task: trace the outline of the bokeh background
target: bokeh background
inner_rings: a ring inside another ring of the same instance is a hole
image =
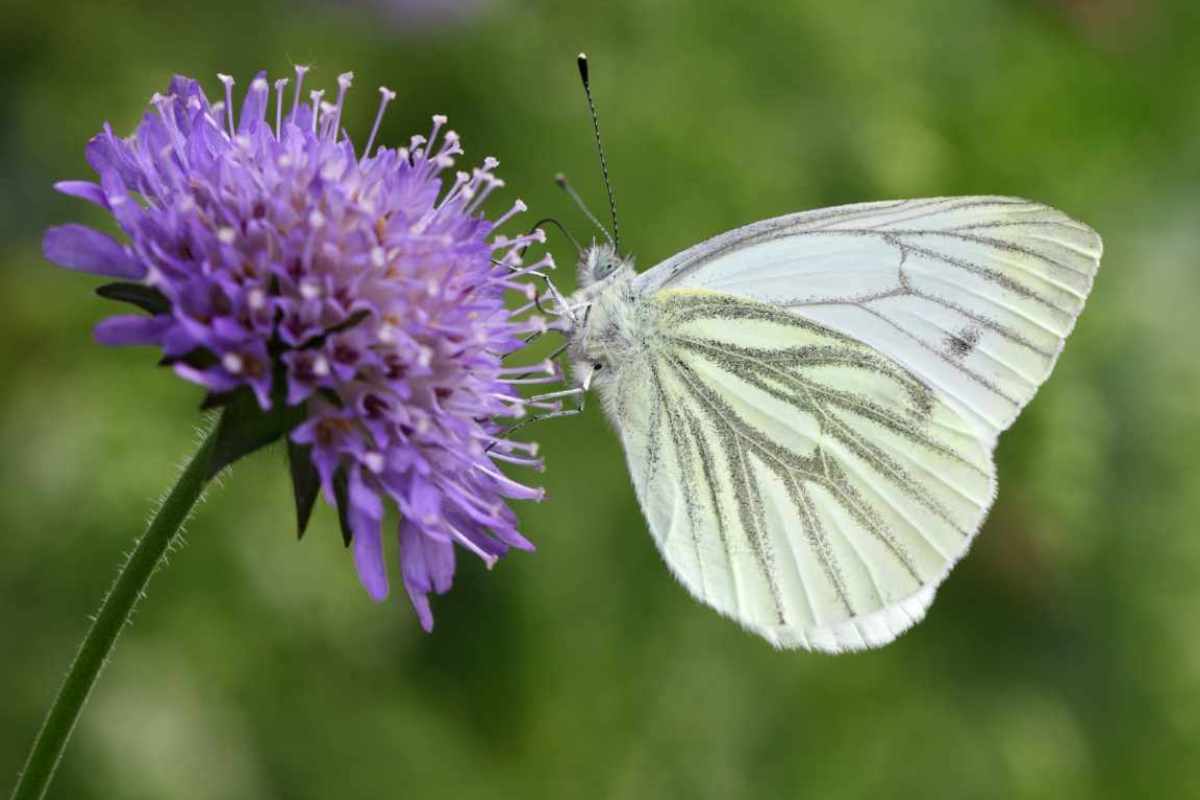
[[[95,607],[155,501],[194,442],[200,391],[156,367],[152,351],[100,349],[89,336],[104,310],[89,278],[44,264],[38,242],[45,225],[90,217],[83,204],[51,193],[52,180],[88,176],[81,148],[105,119],[126,133],[173,71],[214,79],[311,62],[327,87],[344,68],[358,75],[344,120],[360,138],[369,130],[381,82],[400,92],[383,128],[391,143],[426,129],[430,113],[448,113],[472,157],[501,156],[505,207],[515,194],[584,235],[587,227],[550,180],[564,169],[599,210],[603,196],[573,55],[588,49],[627,245],[645,267],[714,233],[770,215],[860,200],[957,193],[1015,193],[1057,205],[1102,232],[1107,250],[1093,295],[1053,377],[999,446],[1000,497],[973,552],[951,576],[925,622],[883,651],[837,657],[779,652],[694,603],[668,576],[644,528],[616,441],[594,405],[585,416],[529,430],[544,445],[550,501],[519,508],[536,554],[515,553],[490,573],[464,557],[453,593],[436,601],[437,630],[423,636],[402,595],[376,607],[360,589],[328,508],[298,545],[280,453],[251,457],[211,496],[118,648],[71,745],[51,796],[64,798],[1069,797],[1200,796],[1200,336],[1200,12],[1191,0],[1004,0],[762,3],[611,0],[607,2],[211,0],[201,3],[2,0],[0,13],[0,581],[0,783],[10,782]],[[567,264],[572,250],[559,238],[553,251]]]

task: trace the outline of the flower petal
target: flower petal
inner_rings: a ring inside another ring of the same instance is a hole
[[[157,344],[161,341],[163,333],[172,325],[170,316],[148,317],[141,315],[117,315],[101,321],[94,329],[94,337],[102,344],[113,346],[132,345],[148,345]]]
[[[448,541],[437,540],[429,536],[419,527],[406,520],[401,523],[399,531],[401,568],[404,585],[424,631],[431,632],[433,625],[433,617],[427,595],[431,592],[444,593],[450,589],[455,569],[455,558],[453,545]]]
[[[69,180],[56,182],[53,186],[55,190],[63,194],[83,199],[103,208],[108,208],[104,192],[98,184],[88,181]]]
[[[116,170],[122,179],[129,185],[136,185],[142,172],[129,152],[129,145],[114,135],[110,126],[106,123],[102,131],[90,140],[85,148],[85,158],[94,171],[101,175],[110,170]]]
[[[69,224],[49,228],[43,239],[43,252],[47,260],[64,267],[94,274],[125,278],[143,278],[145,270],[124,247],[110,236],[83,225]]]
[[[347,517],[353,533],[354,562],[361,582],[373,600],[380,602],[388,596],[388,585],[380,530],[383,509],[381,499],[362,480],[359,469],[355,468],[350,471]]]
[[[267,82],[267,72],[264,70],[259,72],[251,82],[242,105],[238,128],[238,134],[248,134],[256,124],[262,123],[267,105],[269,94],[269,88]]]

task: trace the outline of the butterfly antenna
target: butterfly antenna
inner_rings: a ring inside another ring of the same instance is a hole
[[[557,219],[550,217],[546,217],[534,224],[533,229],[541,227],[544,223],[548,223],[554,225],[571,243],[576,249],[578,253],[582,254],[583,249],[578,241]]]
[[[619,227],[614,196],[609,176],[606,158],[602,143],[597,114],[590,88],[588,62],[586,54],[581,52],[577,57],[577,65],[587,101],[592,122],[605,186],[608,198],[613,231],[612,241],[614,247],[619,253],[620,249]]]
[[[555,183],[569,195],[573,201],[582,212],[615,248],[615,243],[613,237],[590,210],[582,198],[570,184],[563,173],[558,173],[555,177]]]

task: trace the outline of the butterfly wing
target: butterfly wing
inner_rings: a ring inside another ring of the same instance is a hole
[[[634,288],[653,321],[652,346],[619,368],[605,400],[623,440],[634,484],[656,542],[673,572],[696,597],[780,646],[836,651],[884,645],[921,618],[949,569],[966,551],[994,499],[993,443],[1048,373],[1086,295],[1099,260],[1100,242],[1091,230],[1046,207],[999,197],[854,205],[758,223],[704,243],[639,276]]]
[[[662,288],[707,288],[769,303],[863,341],[904,366],[972,420],[983,436],[993,438],[1009,426],[1050,372],[1090,290],[1102,250],[1100,237],[1090,228],[1047,206],[1006,197],[959,197],[858,204],[796,214],[759,222],[716,237],[670,259],[638,277],[638,290],[646,295]]]

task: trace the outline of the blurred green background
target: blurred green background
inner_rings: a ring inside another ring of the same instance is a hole
[[[344,120],[360,141],[370,128],[380,83],[399,91],[383,129],[389,143],[426,130],[430,113],[448,113],[472,158],[498,154],[509,187],[494,209],[520,194],[538,215],[558,215],[581,236],[587,227],[550,181],[564,169],[598,209],[603,197],[573,55],[588,50],[627,246],[645,267],[707,236],[769,215],[860,200],[957,193],[1018,194],[1058,206],[1102,232],[1107,254],[1092,297],[1053,377],[999,446],[1000,497],[973,552],[949,579],[925,622],[882,651],[836,657],[778,652],[693,602],[662,567],[635,503],[617,442],[594,405],[585,416],[530,430],[545,448],[549,502],[519,507],[536,554],[514,553],[491,573],[464,557],[453,593],[435,602],[436,632],[423,636],[402,594],[376,607],[360,589],[328,508],[298,545],[281,454],[255,455],[212,493],[115,654],[68,750],[54,798],[667,797],[1200,797],[1200,364],[1196,321],[1200,287],[1200,16],[1192,0],[708,3],[665,0],[580,3],[209,0],[201,3],[2,0],[0,4],[0,375],[0,785],[10,782],[118,561],[195,439],[199,390],[156,368],[152,351],[100,349],[89,328],[109,310],[89,292],[97,281],[44,264],[38,242],[45,225],[89,217],[82,203],[51,193],[53,179],[89,177],[82,146],[106,118],[126,133],[174,71],[204,78],[214,96],[218,70],[239,76],[309,61],[327,88],[344,68],[358,73]],[[553,250],[564,265],[572,254],[560,237]]]

